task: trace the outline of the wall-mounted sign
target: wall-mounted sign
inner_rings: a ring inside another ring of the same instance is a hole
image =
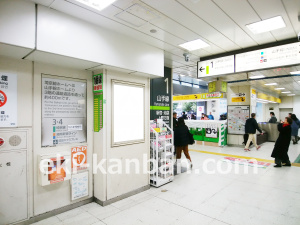
[[[232,56],[228,56],[214,59],[203,61],[198,61],[197,64],[197,74],[198,78],[211,76],[216,75],[221,75],[225,74],[234,73],[234,55],[230,55]]]
[[[103,85],[103,74],[96,74],[98,75],[93,75],[93,80],[94,104],[94,132],[99,132],[103,127]]]
[[[87,133],[86,116],[86,82],[80,81],[60,79],[47,76],[43,76],[42,79],[42,146],[53,146],[61,144],[86,142]]]
[[[214,81],[209,83],[208,84],[208,91],[209,93],[217,91],[216,90],[216,81]]]
[[[187,95],[173,96],[173,101],[182,101],[193,100],[204,99],[208,99],[223,98],[224,96],[224,94],[219,92],[214,92],[216,93],[205,93],[199,94]]]
[[[81,146],[79,147],[73,147],[71,150],[71,160],[72,169],[73,171],[77,171],[87,169],[87,146]]]
[[[227,82],[222,81],[221,86],[221,92],[222,92],[226,93],[227,91]]]
[[[88,174],[89,176],[88,172],[82,172],[84,173],[79,173],[75,175],[72,175],[71,184],[71,197],[72,201],[79,199],[83,197],[88,196]]]
[[[164,77],[162,78],[152,79],[150,85],[150,111],[150,118],[151,120],[158,119],[163,119],[164,122],[170,126],[171,125],[170,121],[172,117],[171,112],[171,90],[172,84],[171,73],[171,69],[166,67],[164,69]]]
[[[228,133],[231,134],[244,134],[245,132],[245,124],[250,115],[250,106],[228,106]]]
[[[300,63],[300,43],[298,42],[296,43],[288,44],[269,48],[258,50],[248,52],[239,54],[236,55],[236,72],[250,71],[281,66],[292,65]]]
[[[0,127],[16,127],[17,125],[17,111],[18,113],[17,106],[17,75],[15,74],[0,73]]]
[[[232,97],[231,100],[233,102],[245,102],[246,101],[246,97]]]

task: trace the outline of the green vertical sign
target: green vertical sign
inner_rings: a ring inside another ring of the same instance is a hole
[[[99,132],[103,127],[103,74],[96,74],[98,75],[93,75],[93,83],[94,101],[94,132]]]

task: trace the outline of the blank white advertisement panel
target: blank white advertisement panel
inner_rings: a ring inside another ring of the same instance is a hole
[[[113,100],[112,107],[113,124],[112,137],[112,146],[116,146],[135,143],[144,142],[145,140],[145,124],[144,117],[145,119],[144,110],[145,110],[144,93],[145,89],[144,84],[131,83],[114,80],[112,80],[112,96]]]
[[[236,72],[240,72],[247,71],[263,69],[268,68],[298,64],[300,63],[300,42],[294,43],[263,49],[239,54],[236,55]]]

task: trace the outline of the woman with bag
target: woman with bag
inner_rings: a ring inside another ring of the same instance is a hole
[[[192,163],[188,150],[188,144],[189,144],[194,140],[189,140],[191,139],[190,136],[191,135],[188,128],[185,124],[184,120],[182,117],[178,119],[178,126],[175,128],[174,133],[174,143],[176,150],[176,159],[181,159],[181,155],[182,151],[183,151],[187,159],[189,159],[192,167]]]

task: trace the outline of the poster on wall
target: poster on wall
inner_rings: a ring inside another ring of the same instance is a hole
[[[217,138],[218,136],[218,125],[216,124],[210,123],[212,124],[207,123],[209,124],[206,124],[206,132],[205,136],[209,138]]]
[[[93,75],[93,83],[94,101],[94,132],[99,132],[103,127],[103,74],[96,74],[98,75]]]
[[[80,173],[73,175],[72,174],[71,183],[71,197],[72,201],[79,199],[83,197],[88,196],[88,172],[82,172],[84,173]]]
[[[71,152],[71,159],[72,171],[76,173],[78,171],[87,169],[87,146],[81,146],[79,147],[72,147]]]
[[[162,78],[153,79],[152,78],[150,88],[151,86],[150,97],[150,111],[151,109],[150,118],[151,120],[158,119],[163,119],[163,120],[167,125],[171,126],[171,122],[170,122],[172,117],[171,112],[171,103],[172,105],[171,92],[172,83],[171,74],[171,69],[166,67],[164,69],[164,77]]]
[[[17,125],[17,111],[18,113],[17,106],[17,74],[13,74],[3,73],[1,71],[0,76],[0,127],[16,127]]]
[[[228,134],[244,134],[245,132],[245,124],[247,119],[249,119],[250,115],[250,106],[228,106]]]
[[[86,142],[87,133],[86,114],[86,82],[81,80],[56,78],[43,75],[42,80],[42,147],[71,143],[79,143]]]

